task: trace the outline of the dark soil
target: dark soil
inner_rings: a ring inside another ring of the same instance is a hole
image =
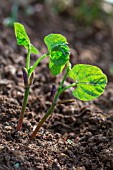
[[[44,124],[37,135],[36,140],[32,141],[29,140],[29,136],[41,118],[50,106],[51,104],[49,97],[51,89],[52,83],[56,83],[58,85],[61,80],[62,75],[55,77],[50,74],[47,60],[43,60],[37,69],[34,82],[31,89],[24,119],[22,131],[17,133],[15,130],[20,112],[24,93],[24,87],[21,69],[25,64],[26,51],[22,48],[17,46],[13,29],[7,28],[3,25],[3,20],[8,14],[8,8],[4,5],[8,5],[5,1],[1,3],[0,12],[1,17],[0,26],[0,170],[16,170],[14,169],[23,170],[113,170],[113,76],[109,70],[110,65],[113,65],[113,60],[112,37],[110,33],[110,29],[107,24],[103,22],[98,26],[85,27],[77,26],[75,22],[72,19],[61,16],[54,16],[44,4],[33,4],[34,9],[41,7],[41,11],[36,10],[36,11],[31,17],[26,17],[22,9],[20,9],[19,17],[19,21],[24,24],[31,38],[31,42],[40,50],[40,55],[48,51],[47,50],[42,40],[43,40],[44,36],[52,32],[60,33],[66,36],[67,39],[71,48],[71,60],[72,64],[81,63],[90,63],[99,66],[108,77],[109,81],[104,93],[101,97],[90,102],[84,102],[76,100],[74,103],[57,105],[53,113]],[[73,98],[70,89],[60,96],[60,100],[69,99]],[[40,56],[32,55],[31,60],[32,63]],[[68,84],[70,80],[66,80],[66,84]]]

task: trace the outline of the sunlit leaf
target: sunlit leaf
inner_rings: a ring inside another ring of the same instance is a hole
[[[47,35],[44,39],[44,41],[48,48],[48,50],[51,54],[52,49],[56,46],[59,45],[68,44],[66,38],[60,34],[51,34]]]
[[[69,77],[73,79],[76,82],[77,86],[75,90],[73,91],[73,95],[77,98],[84,101],[89,101],[94,99],[100,96],[103,92],[105,88],[107,82],[107,78],[105,74],[101,71],[101,69],[95,66],[83,64],[76,64],[69,73]]]
[[[27,49],[29,44],[30,44],[30,40],[23,25],[19,23],[15,22],[14,25],[15,33],[17,41],[17,42],[18,45],[22,45],[26,47]]]
[[[59,66],[60,65],[55,65],[54,63],[50,61],[49,63],[49,67],[51,71],[51,73],[55,76],[62,72],[63,69],[65,65]]]
[[[44,38],[45,44],[47,45],[50,56],[50,60],[49,67],[53,75],[56,75],[60,73],[63,69],[67,61],[69,60],[70,50],[67,44],[67,41],[65,37],[59,34],[50,34]]]
[[[66,45],[58,45],[54,47],[51,52],[51,56],[50,59],[53,63],[61,66],[65,64],[69,59],[70,50],[68,46]]]
[[[28,48],[28,46],[31,45],[31,52],[35,54],[38,54],[39,53],[37,49],[31,44],[30,45],[30,40],[23,25],[17,22],[15,22],[14,25],[15,33],[17,41],[18,46],[19,45],[23,45],[27,50]]]
[[[39,52],[31,43],[31,53],[36,54],[40,53]]]

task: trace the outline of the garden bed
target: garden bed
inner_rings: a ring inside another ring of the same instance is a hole
[[[44,13],[45,7],[42,6],[43,13],[38,13],[42,16],[37,15],[26,18],[21,14],[19,19],[25,26],[29,35],[30,35],[32,44],[38,48],[41,54],[42,54],[48,51],[42,41],[45,35],[52,32],[63,34],[68,40],[71,50],[71,61],[73,65],[77,63],[87,63],[99,66],[108,77],[109,82],[102,96],[90,102],[84,102],[76,100],[73,103],[57,105],[52,115],[47,120],[41,128],[34,141],[29,141],[29,136],[39,121],[51,104],[50,99],[49,99],[52,83],[56,83],[57,86],[62,79],[62,74],[56,77],[52,76],[48,68],[47,59],[43,60],[36,70],[35,79],[30,92],[22,130],[18,133],[15,131],[22,103],[24,92],[24,87],[21,68],[25,65],[26,52],[23,48],[17,47],[13,29],[6,28],[2,23],[4,17],[2,9],[1,11],[2,19],[0,25],[1,29],[0,34],[0,170],[12,170],[16,169],[23,170],[113,170],[113,76],[110,72],[109,68],[113,63],[112,39],[110,33],[109,34],[107,24],[103,23],[98,26],[85,28],[76,26],[76,24],[69,19],[65,20],[64,18],[56,16],[49,16],[46,22],[45,18],[46,14]],[[73,97],[70,90],[68,90],[61,95],[59,100],[72,99]],[[40,56],[32,55],[31,62],[33,62]],[[67,85],[70,80],[67,80]],[[77,47],[78,53],[76,50]]]

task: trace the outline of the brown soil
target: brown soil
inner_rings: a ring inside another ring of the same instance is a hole
[[[81,63],[90,63],[98,66],[107,74],[109,81],[105,91],[102,96],[95,100],[90,102],[83,102],[76,100],[74,103],[57,105],[52,115],[47,120],[41,128],[34,141],[29,141],[29,136],[39,121],[51,104],[49,99],[52,83],[56,83],[58,85],[61,80],[62,76],[53,77],[49,72],[47,60],[42,61],[36,71],[35,79],[31,89],[24,120],[22,131],[18,133],[15,131],[22,103],[24,91],[21,68],[25,65],[25,60],[26,52],[22,47],[17,47],[13,29],[7,28],[1,23],[8,12],[4,4],[5,2],[1,5],[0,13],[1,17],[0,26],[0,170],[16,170],[14,169],[23,170],[113,170],[113,90],[113,75],[110,73],[109,68],[113,63],[112,38],[107,25],[102,22],[97,30],[97,26],[91,27],[82,27],[78,26],[69,18],[66,19],[61,16],[55,16],[48,10],[47,6],[41,5],[41,12],[37,10],[32,16],[26,18],[25,14],[20,11],[19,19],[25,26],[33,44],[39,49],[41,54],[47,52],[47,49],[42,41],[44,36],[52,32],[56,32],[65,35],[68,40],[72,55],[71,56],[71,60],[72,64]],[[70,89],[61,95],[59,100],[68,99],[73,98]],[[32,64],[36,60],[37,56],[32,54],[31,60]],[[75,46],[79,52],[76,53]],[[34,7],[40,7],[34,4]],[[68,79],[66,83],[70,83]]]

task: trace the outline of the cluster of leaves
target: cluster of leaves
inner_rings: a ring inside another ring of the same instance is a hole
[[[105,87],[107,82],[107,78],[105,74],[101,71],[101,69],[95,66],[84,64],[78,64],[71,68],[73,69],[69,68],[70,70],[68,74],[69,77],[73,79],[76,84],[77,88],[73,91],[73,95],[77,98],[84,101],[92,100],[95,98],[96,98],[101,95],[104,90]],[[67,63],[69,63],[70,49],[69,49],[67,41],[65,37],[59,34],[48,34],[44,39],[44,41],[48,48],[49,62],[49,66],[51,73],[55,76],[62,72],[62,71]],[[23,25],[19,23],[15,23],[15,33],[17,40],[18,45],[23,45],[28,51],[29,45],[31,48],[31,52],[35,54],[37,54],[39,53],[37,49],[32,45]]]
[[[107,78],[105,74],[103,73],[101,69],[95,66],[84,64],[77,64],[72,68],[71,69],[70,56],[70,49],[69,49],[67,41],[65,37],[59,34],[51,34],[47,35],[44,39],[45,44],[46,44],[48,49],[48,53],[42,56],[35,62],[33,66],[30,66],[30,53],[38,54],[39,53],[37,49],[32,45],[29,38],[23,25],[19,23],[15,23],[14,25],[16,38],[17,40],[18,45],[23,45],[28,51],[28,53],[26,61],[26,67],[23,72],[24,82],[27,82],[27,84],[25,87],[27,88],[31,86],[33,77],[33,73],[39,62],[44,58],[49,56],[49,66],[51,73],[55,76],[61,73],[65,66],[66,70],[66,73],[57,91],[56,96],[54,96],[53,104],[49,111],[47,114],[46,119],[48,116],[52,111],[55,106],[56,102],[58,98],[61,93],[69,88],[74,87],[73,94],[74,96],[80,100],[87,101],[93,100],[94,99],[100,96],[103,92],[105,88],[107,82]],[[66,80],[67,76],[73,79],[73,83],[68,86],[64,87],[63,86],[65,80]],[[25,100],[23,105],[24,109],[21,110],[24,112],[27,100],[28,94],[28,92],[24,94],[26,95],[27,93],[27,97],[25,97]],[[43,119],[42,122],[44,122]]]

